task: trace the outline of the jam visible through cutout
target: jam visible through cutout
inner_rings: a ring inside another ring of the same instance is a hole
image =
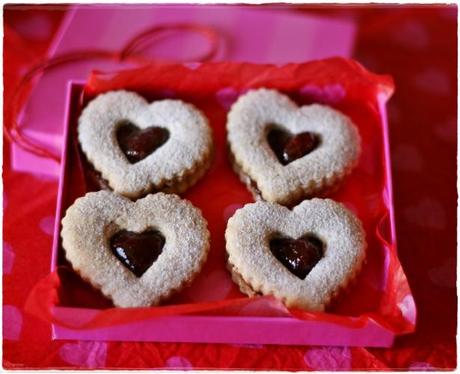
[[[267,137],[268,143],[282,165],[286,165],[308,154],[318,147],[320,143],[320,139],[318,135],[310,132],[305,132],[294,135],[278,127],[274,127],[268,132]]]
[[[141,277],[144,272],[154,263],[162,252],[165,242],[164,236],[158,231],[153,229],[150,229],[140,233],[123,230],[119,231],[110,238],[110,248],[112,252],[124,266],[134,273],[137,277]]]
[[[136,163],[147,157],[166,142],[169,138],[169,132],[167,129],[160,127],[149,127],[142,130],[127,120],[120,123],[116,134],[118,143],[130,163]]]
[[[305,235],[298,239],[294,239],[283,236],[277,236],[270,241],[269,246],[272,253],[288,270],[299,278],[303,280],[324,255],[324,246],[321,240],[312,235]]]

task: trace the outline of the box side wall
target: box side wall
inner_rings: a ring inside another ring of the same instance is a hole
[[[55,327],[55,339],[95,340],[104,341],[140,341],[209,343],[300,345],[357,346],[380,347],[391,347],[395,335],[371,321],[361,328],[346,327],[324,322],[309,321],[280,317],[242,317],[190,316],[176,316],[174,317],[165,317],[105,328],[86,330],[74,330],[61,327]],[[58,315],[72,313],[72,311],[61,308],[55,311]]]
[[[72,118],[72,115],[76,108],[73,108],[74,97],[82,92],[84,86],[84,82],[69,81],[67,86],[66,95],[66,101],[64,129],[62,140],[64,144],[62,149],[57,200],[56,209],[54,228],[50,270],[52,273],[57,271],[60,240],[61,221],[64,215],[63,208],[63,198],[67,183],[67,172],[68,160],[67,156],[70,137],[70,122]],[[56,327],[53,323],[52,328],[52,338],[56,339]]]

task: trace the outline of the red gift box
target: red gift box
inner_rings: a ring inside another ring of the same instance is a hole
[[[233,63],[179,64],[157,64],[112,74],[94,73],[85,85],[70,83],[64,151],[57,210],[53,253],[52,274],[35,288],[28,301],[28,310],[53,322],[54,339],[163,341],[374,346],[390,346],[395,336],[415,330],[416,309],[405,275],[397,258],[385,103],[394,91],[391,77],[372,74],[354,61],[336,58],[301,64],[289,64],[281,66]],[[116,308],[71,271],[63,256],[60,239],[60,222],[66,210],[77,197],[97,188],[88,172],[89,168],[79,149],[76,134],[77,121],[83,107],[98,94],[117,89],[135,91],[150,101],[166,98],[176,98],[192,103],[206,114],[213,129],[216,153],[210,172],[182,196],[201,209],[211,231],[211,251],[204,268],[193,283],[162,306],[147,308]],[[249,89],[263,87],[274,88],[288,95],[301,106],[316,103],[327,104],[348,115],[358,127],[362,140],[362,154],[358,165],[340,188],[329,197],[343,203],[361,219],[365,228],[368,245],[366,262],[356,280],[324,313],[288,309],[271,297],[248,298],[239,292],[225,269],[225,248],[224,233],[227,220],[236,209],[252,201],[252,197],[232,170],[227,156],[225,123],[228,109],[238,96]]]

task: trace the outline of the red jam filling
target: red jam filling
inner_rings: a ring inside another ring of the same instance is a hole
[[[125,121],[119,125],[116,136],[118,143],[130,163],[137,163],[148,156],[164,144],[169,138],[169,133],[167,129],[159,127],[149,127],[145,129],[140,129],[128,121]]]
[[[294,239],[282,236],[278,236],[272,239],[269,244],[272,253],[288,270],[299,278],[304,279],[324,255],[324,245],[319,239],[311,235],[306,235],[298,239]]]
[[[110,238],[110,248],[112,252],[123,265],[131,271],[138,277],[141,277],[145,272],[157,259],[162,252],[165,242],[165,238],[159,231],[152,229],[139,233],[124,230],[119,231]]]
[[[281,164],[286,165],[308,154],[318,147],[320,143],[320,139],[318,135],[310,132],[305,132],[293,135],[286,131],[279,128],[273,128],[268,132],[267,141]]]

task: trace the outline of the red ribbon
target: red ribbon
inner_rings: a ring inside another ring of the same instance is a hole
[[[138,65],[147,64],[153,61],[151,59],[143,57],[141,52],[154,37],[168,31],[175,31],[187,33],[195,33],[203,36],[209,43],[208,51],[197,57],[193,60],[202,62],[210,60],[216,56],[221,38],[215,29],[202,25],[190,23],[178,23],[165,25],[155,26],[140,33],[127,42],[120,51],[114,51],[99,49],[79,50],[71,52],[42,61],[38,63],[29,69],[22,78],[17,86],[7,107],[7,112],[11,117],[10,126],[5,125],[5,135],[7,140],[18,145],[25,150],[38,156],[51,159],[59,163],[61,158],[55,154],[36,142],[30,139],[22,133],[21,127],[17,119],[20,110],[19,103],[24,90],[31,81],[39,74],[46,70],[67,64],[92,59],[107,60],[111,60],[119,62],[132,62]]]

